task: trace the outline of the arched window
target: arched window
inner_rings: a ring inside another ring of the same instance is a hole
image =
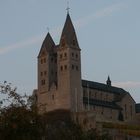
[[[76,45],[76,41],[74,39],[73,41],[73,45],[75,46]]]

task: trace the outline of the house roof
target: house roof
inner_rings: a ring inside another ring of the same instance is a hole
[[[129,92],[126,92],[124,89],[112,86],[110,86],[106,84],[96,82],[84,80],[82,80],[82,86],[86,88],[95,89],[103,91],[110,93],[111,93],[119,95],[125,95]]]
[[[91,99],[90,98],[88,102],[88,98],[89,97],[83,97],[83,100],[84,104],[88,104],[89,101],[89,105],[90,103],[90,105],[101,106],[109,108],[121,110],[122,108],[115,103],[116,102],[112,102],[104,101],[95,99]]]

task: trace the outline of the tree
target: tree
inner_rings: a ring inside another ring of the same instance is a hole
[[[28,103],[28,101],[29,97],[25,95],[23,96],[22,96],[16,92],[16,88],[12,88],[10,84],[5,81],[4,83],[0,85],[0,93],[4,95],[6,97],[3,99],[1,99],[0,104],[1,102],[0,111],[0,138],[4,140],[26,140],[30,139],[35,140],[39,140],[40,134],[38,130],[38,122],[39,118],[38,113],[32,110],[31,109]]]
[[[0,93],[4,95],[6,95],[4,99],[1,99],[0,104],[0,138],[3,140],[110,140],[107,134],[101,135],[99,135],[98,131],[93,129],[90,130],[86,132],[81,128],[79,124],[75,123],[72,119],[70,110],[56,110],[42,114],[42,115],[38,114],[37,108],[33,101],[32,97],[26,95],[22,96],[21,95],[17,93],[16,88],[12,88],[11,84],[5,81],[4,83],[0,85]]]

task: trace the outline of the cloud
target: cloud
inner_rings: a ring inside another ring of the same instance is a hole
[[[127,88],[140,88],[140,82],[131,81],[127,81],[125,82],[116,82],[111,84],[118,87]]]
[[[0,48],[0,54],[4,54],[16,49],[19,48],[27,47],[28,45],[28,47],[33,45],[34,44],[39,43],[37,42],[41,41],[42,37],[42,34],[41,36],[30,38],[30,39],[15,43],[16,44],[9,45],[2,48]]]
[[[75,21],[74,22],[76,28],[80,28],[84,26],[85,26],[93,21],[93,20],[107,16],[109,16],[114,12],[120,10],[123,6],[123,4],[121,3],[117,4],[115,4],[100,10],[94,13],[83,18],[79,19]],[[0,55],[5,54],[13,50],[25,47],[29,47],[34,45],[35,44],[40,42],[40,44],[42,40],[44,35],[42,34],[43,35],[33,37],[23,41],[15,43],[16,44],[13,44],[0,48]],[[56,28],[55,28],[50,31],[53,37],[55,37],[59,35],[60,35],[62,27],[60,26]]]
[[[33,37],[23,41],[12,44],[4,47],[0,48],[0,55],[5,54],[16,49],[22,48],[25,47],[32,47],[34,44],[41,43],[44,37],[45,37],[45,32],[44,34]],[[50,31],[53,37],[54,36],[58,36],[60,34],[61,28],[62,27],[58,27],[56,28],[55,28]]]
[[[114,4],[108,7],[102,9],[98,11],[83,18],[79,19],[76,21],[75,22],[76,27],[82,27],[90,23],[94,20],[108,16],[112,15],[114,12],[118,11],[123,8],[125,7],[123,3],[116,3],[118,4]]]

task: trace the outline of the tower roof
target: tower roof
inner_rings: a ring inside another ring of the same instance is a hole
[[[79,47],[76,35],[75,31],[71,18],[69,14],[69,13],[68,11],[66,19],[62,32],[60,42],[61,45],[61,41],[64,40],[65,40],[66,44],[71,45],[74,43],[74,46],[78,47],[79,49]]]
[[[107,81],[111,81],[110,78],[110,76],[108,76]]]
[[[42,44],[38,57],[41,55],[42,50],[46,50],[48,52],[52,51],[54,46],[55,46],[55,44],[49,32],[48,32]]]
[[[111,81],[109,76],[108,74],[107,82],[106,80],[107,85],[111,86]]]

